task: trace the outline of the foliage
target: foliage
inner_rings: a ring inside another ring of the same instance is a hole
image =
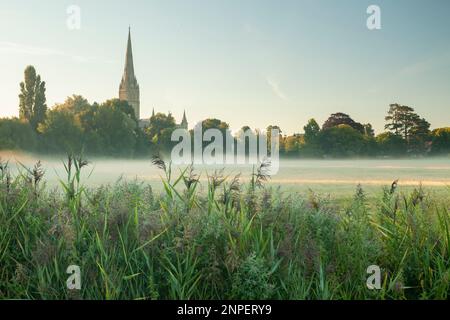
[[[0,150],[11,149],[49,153],[84,152],[90,155],[122,157],[146,156],[154,154],[169,154],[177,142],[171,142],[171,136],[175,129],[180,128],[171,114],[158,113],[142,123],[136,118],[133,108],[125,101],[113,99],[104,102],[90,104],[83,96],[75,95],[67,98],[64,103],[55,105],[51,110],[47,110],[45,95],[45,84],[37,74],[34,67],[30,66],[25,69],[25,81],[20,84],[21,89],[19,109],[20,121],[13,119],[0,119]],[[304,134],[283,135],[279,126],[271,125],[266,128],[267,148],[271,153],[271,134],[274,129],[279,130],[279,150],[281,156],[296,157],[359,157],[449,154],[448,128],[437,129],[430,133],[430,123],[414,112],[414,108],[397,104],[392,104],[385,119],[387,131],[376,136],[371,123],[362,124],[354,120],[347,114],[340,112],[332,114],[325,122],[321,128],[313,118],[303,128]],[[244,136],[243,132],[250,130],[250,126],[245,126],[232,138],[236,148],[243,141],[246,157],[250,152],[249,139],[264,134],[257,129]],[[229,138],[229,124],[215,118],[208,118],[196,125],[202,125],[202,133],[209,129],[218,129],[224,137]],[[212,141],[203,138],[203,148],[217,146],[216,137],[211,137]],[[223,150],[227,150],[226,139],[223,140]],[[25,122],[37,132],[31,132]],[[257,143],[258,150],[262,147]]]
[[[41,81],[40,75],[37,75],[35,68],[32,66],[28,66],[24,72],[24,82],[20,83],[19,109],[20,119],[29,121],[32,127],[36,130],[39,124],[43,122],[45,119],[47,109],[45,93],[46,89],[44,81]]]
[[[391,104],[388,114],[385,118],[386,122],[385,128],[397,135],[401,135],[409,148],[409,151],[416,153],[423,153],[428,137],[430,125],[426,120],[415,113],[412,107],[396,104]]]
[[[203,120],[201,123],[203,132],[210,129],[217,129],[221,131],[224,136],[227,130],[229,129],[229,124],[218,119],[214,118],[210,118]]]
[[[172,133],[176,128],[176,123],[174,117],[170,113],[166,115],[162,113],[158,113],[150,118],[150,125],[145,129],[145,133],[148,138],[153,144],[157,146],[160,151],[168,151],[172,145],[171,138]]]
[[[384,132],[377,136],[376,139],[379,149],[381,155],[390,156],[400,156],[406,154],[406,145],[404,141],[401,136],[390,132]]]
[[[42,136],[44,150],[51,153],[60,152],[80,152],[83,146],[82,140],[83,128],[76,114],[70,110],[60,106],[52,110],[50,110],[44,123],[39,126],[39,131]]]
[[[363,137],[360,132],[348,125],[342,124],[337,126],[326,129],[321,132],[319,140],[322,147],[328,155],[338,157],[345,157],[362,155],[363,153],[365,141]]]
[[[64,152],[79,152],[84,149],[90,154],[94,154],[114,156],[131,156],[135,151],[137,132],[137,125],[132,107],[127,102],[116,99],[109,100],[99,105],[95,103],[91,105],[83,97],[75,95],[69,98],[62,104],[57,105],[47,113],[47,117],[44,123],[40,125],[38,130],[42,137],[42,150],[53,153]]]
[[[323,125],[322,128],[324,130],[330,129],[334,127],[337,127],[341,125],[347,125],[363,134],[365,133],[365,126],[360,123],[356,122],[348,115],[344,113],[335,113],[330,116]]]
[[[7,162],[0,164],[0,298],[9,299],[277,299],[447,299],[450,291],[450,220],[448,199],[436,198],[420,187],[408,194],[402,193],[396,182],[382,190],[378,199],[368,200],[360,185],[352,199],[348,199],[339,205],[313,193],[306,197],[302,195],[284,195],[265,186],[263,179],[257,188],[239,183],[239,176],[229,181],[217,173],[209,176],[205,193],[199,191],[199,180],[192,167],[184,169],[177,176],[171,166],[160,159],[153,160],[163,172],[164,194],[156,195],[149,186],[136,182],[123,182],[94,189],[86,189],[79,178],[87,163],[81,157],[70,157],[66,163],[67,178],[61,180],[61,190],[47,190],[39,164],[14,176],[9,171]],[[81,291],[66,289],[66,268],[70,265],[81,266]],[[382,271],[381,290],[367,290],[367,266],[378,264]]]
[[[445,127],[447,128],[440,128],[433,130],[431,135],[432,137],[432,153],[435,154],[450,154],[450,127]]]
[[[28,121],[24,120],[20,120],[16,118],[8,119],[9,118],[0,119],[0,150],[19,150],[34,151],[36,148],[38,142],[36,134],[31,126]]]

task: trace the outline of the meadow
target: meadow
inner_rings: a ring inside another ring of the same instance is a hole
[[[447,299],[450,289],[450,190],[443,184],[437,194],[433,185],[414,185],[404,188],[387,176],[369,193],[359,184],[338,197],[312,190],[285,192],[266,176],[264,163],[246,172],[232,174],[219,168],[206,175],[197,171],[195,167],[176,168],[156,157],[151,164],[159,170],[159,190],[146,180],[120,179],[112,183],[89,185],[84,182],[98,170],[82,158],[71,156],[63,162],[64,175],[59,172],[56,184],[45,184],[47,171],[39,163],[15,167],[5,162],[0,163],[0,299],[336,299]],[[381,287],[377,290],[369,290],[366,285],[367,267],[377,264],[381,269]],[[66,268],[71,265],[79,265],[81,272],[81,290],[68,290]]]

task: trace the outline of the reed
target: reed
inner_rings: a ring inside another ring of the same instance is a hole
[[[308,196],[293,194],[285,195],[265,185],[264,164],[255,169],[248,184],[241,184],[240,176],[224,177],[222,170],[209,174],[204,191],[200,191],[199,176],[192,165],[176,174],[171,165],[156,157],[152,162],[161,169],[164,192],[156,195],[145,183],[124,181],[90,190],[82,185],[81,173],[89,164],[81,157],[69,156],[65,164],[67,176],[61,179],[61,187],[54,190],[47,189],[40,164],[13,177],[6,162],[0,162],[0,298],[15,299],[447,299],[449,294],[450,262],[450,232],[449,199],[436,198],[421,187],[405,195],[395,183],[383,189],[376,200],[368,200],[361,186],[357,187],[353,197],[337,203],[313,193]],[[66,286],[66,268],[70,265],[80,265],[82,290],[68,290]],[[366,268],[371,265],[379,265],[382,271],[382,285],[380,290],[368,290]]]

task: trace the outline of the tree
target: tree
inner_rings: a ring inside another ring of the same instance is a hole
[[[46,118],[45,122],[39,126],[39,131],[42,135],[43,145],[46,152],[72,152],[76,153],[81,151],[83,147],[83,129],[81,123],[76,118],[75,114],[64,108],[56,108],[49,111]]]
[[[319,139],[321,130],[318,124],[315,119],[310,119],[304,127],[304,132],[303,143],[299,147],[301,155],[308,157],[314,157],[322,155],[322,151],[320,146]]]
[[[421,153],[426,150],[426,146],[430,131],[429,130],[430,125],[426,120],[415,113],[412,107],[396,104],[391,104],[388,114],[385,118],[386,122],[385,128],[397,135],[401,135],[408,147],[408,151]]]
[[[56,105],[53,109],[49,111],[45,122],[39,126],[38,130],[41,132],[47,151],[62,152],[78,152],[83,150],[90,154],[97,154],[115,156],[132,156],[135,151],[137,138],[139,134],[139,129],[136,121],[134,117],[134,112],[127,102],[116,99],[109,100],[99,105],[95,102],[92,106],[83,97],[75,95],[71,97],[68,97],[64,103]]]
[[[82,114],[80,113],[91,111],[92,106],[89,103],[85,98],[79,95],[73,95],[71,96],[66,98],[65,102],[61,104],[56,104],[53,108],[53,110],[63,110],[63,109],[73,114]]]
[[[321,130],[324,130],[339,126],[340,125],[347,125],[358,131],[363,134],[365,133],[365,128],[363,127],[365,126],[360,123],[356,122],[348,115],[344,113],[335,113],[330,116],[323,125]]]
[[[148,139],[151,143],[162,151],[167,151],[172,144],[171,139],[172,132],[177,128],[176,123],[174,118],[170,112],[168,115],[162,113],[158,113],[151,117],[149,125],[145,130],[145,134],[147,135]]]
[[[338,157],[344,157],[357,156],[362,155],[365,147],[365,141],[363,135],[357,130],[346,124],[342,124],[335,127],[323,130],[320,135],[320,144],[325,154],[329,156]]]
[[[446,127],[442,128],[438,128],[433,130],[431,134],[432,144],[431,148],[431,152],[434,154],[450,154],[450,127]]]
[[[116,99],[109,100],[98,106],[94,116],[94,129],[96,134],[99,137],[104,149],[104,154],[115,156],[132,156],[135,150],[137,133],[138,128],[134,116],[134,111],[130,112],[131,107],[127,110],[129,106],[126,102]]]
[[[24,76],[24,82],[20,82],[19,108],[20,119],[28,120],[33,129],[37,130],[39,124],[44,122],[46,115],[47,107],[45,93],[46,89],[45,86],[45,82],[41,81],[41,76],[36,74],[36,70],[33,66],[29,66],[25,69]]]
[[[364,124],[364,134],[367,136],[371,137],[375,137],[375,132],[371,124],[369,122],[368,124]]]
[[[406,145],[403,139],[400,135],[390,132],[385,132],[378,135],[375,139],[378,146],[378,150],[381,155],[388,156],[400,156],[405,154],[406,150]]]
[[[384,128],[390,131],[397,135],[401,135],[408,144],[410,133],[418,117],[417,113],[414,113],[414,109],[410,107],[397,104],[391,104],[389,109],[388,114],[385,118],[387,122]]]
[[[286,155],[289,156],[297,156],[299,152],[301,144],[302,138],[301,136],[297,135],[293,135],[285,138],[284,145],[284,150]]]
[[[319,135],[320,133],[320,127],[316,121],[315,119],[310,119],[307,124],[307,125],[304,126],[304,139],[306,144],[309,144],[316,143]]]
[[[423,118],[415,117],[414,124],[410,131],[410,142],[409,140],[410,147],[410,151],[417,154],[421,154],[429,152],[429,143],[431,139],[430,132],[430,124]]]
[[[226,130],[230,129],[229,128],[229,124],[218,119],[214,118],[209,118],[203,121],[202,120],[202,124],[203,132],[204,132],[209,129],[217,129],[219,130],[225,135]]]
[[[20,150],[35,151],[37,144],[37,138],[35,132],[31,126],[28,121],[22,120],[15,118],[9,119],[3,118],[5,119],[0,119],[0,150]]]

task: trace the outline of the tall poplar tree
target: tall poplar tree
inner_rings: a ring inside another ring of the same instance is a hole
[[[20,118],[29,121],[32,127],[36,130],[39,124],[44,122],[47,109],[45,91],[46,91],[45,82],[41,81],[41,77],[36,72],[35,68],[33,66],[29,66],[25,69],[24,76],[24,82],[20,82],[19,107],[19,112]]]

